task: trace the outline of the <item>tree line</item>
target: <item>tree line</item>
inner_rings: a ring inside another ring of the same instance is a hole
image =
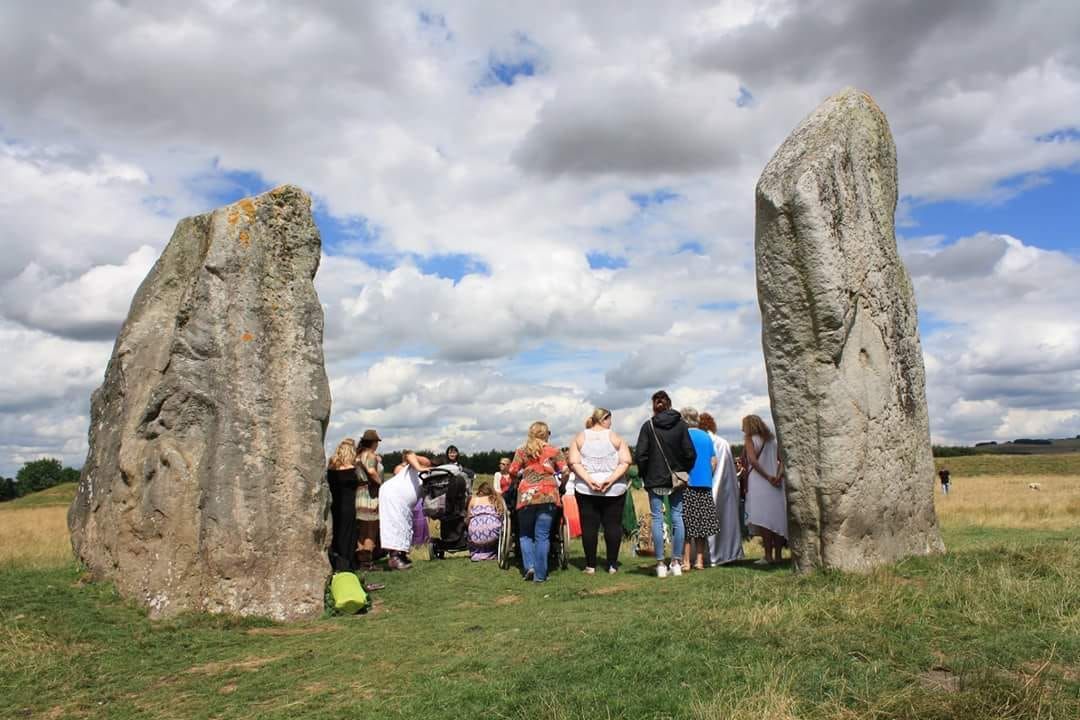
[[[47,489],[63,483],[78,482],[81,472],[77,469],[63,466],[59,459],[52,458],[45,458],[26,462],[18,471],[15,478],[8,478],[0,477],[0,502],[11,500],[33,492]]]

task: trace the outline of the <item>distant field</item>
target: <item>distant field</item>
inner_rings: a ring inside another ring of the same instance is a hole
[[[991,445],[980,445],[975,448],[976,452],[987,453],[1026,454],[1047,454],[1080,452],[1080,438],[1071,438],[1069,439],[1052,439],[1050,444],[1032,443],[1018,443],[1008,442]]]
[[[1080,453],[1035,454],[1031,455],[1006,455],[984,454],[943,458],[935,458],[936,469],[948,468],[953,478],[958,482],[965,476],[990,475],[1009,476],[1048,475],[1060,475],[1073,476],[1080,482]]]
[[[65,483],[57,486],[0,504],[0,511],[33,507],[62,506],[69,507],[77,492],[77,483]]]

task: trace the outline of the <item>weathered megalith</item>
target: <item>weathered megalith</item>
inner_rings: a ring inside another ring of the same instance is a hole
[[[825,567],[861,571],[907,556],[943,551],[933,504],[933,466],[926,405],[924,372],[913,289],[897,251],[894,222],[897,193],[896,152],[885,116],[868,94],[848,88],[824,102],[792,132],[768,163],[757,185],[755,238],[757,282],[770,396],[786,473],[791,548],[799,570]]]
[[[321,613],[329,566],[326,554],[328,516],[323,441],[331,404],[323,357],[323,313],[313,285],[322,244],[311,214],[309,197],[296,187],[284,186],[205,214],[181,220],[164,252],[138,290],[115,345],[102,385],[92,396],[88,455],[68,518],[74,552],[95,577],[113,581],[121,594],[147,607],[152,618],[188,611],[258,615],[286,621]]]

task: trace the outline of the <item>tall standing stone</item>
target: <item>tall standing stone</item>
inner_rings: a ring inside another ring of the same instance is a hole
[[[911,555],[943,551],[933,503],[933,465],[926,407],[924,370],[912,284],[897,252],[894,225],[897,190],[896,150],[885,116],[868,94],[850,88],[828,99],[796,128],[768,163],[758,183],[756,195],[756,269],[770,397],[786,472],[791,547],[800,571],[821,567],[861,571]]]
[[[121,594],[147,607],[152,618],[193,611],[263,616],[283,620],[314,616],[322,612],[327,565],[327,497],[323,441],[331,405],[323,358],[323,313],[313,285],[322,247],[307,195],[293,186],[283,187],[180,222],[169,244],[137,292],[107,368],[104,383],[92,396],[88,456],[68,519],[74,551],[95,577],[113,580]]]

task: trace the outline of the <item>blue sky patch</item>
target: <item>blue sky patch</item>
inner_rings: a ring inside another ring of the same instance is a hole
[[[738,301],[718,301],[716,302],[712,302],[700,304],[697,307],[702,310],[711,311],[730,311],[735,310],[742,306],[745,303]]]
[[[744,86],[739,86],[739,93],[735,100],[735,105],[740,108],[748,107],[752,105],[755,99],[752,93]]]
[[[541,71],[545,54],[542,48],[524,33],[516,33],[510,50],[490,51],[488,56],[484,75],[478,85],[482,87],[489,87],[498,85],[511,86],[520,78],[534,76]]]
[[[449,253],[426,256],[413,256],[418,269],[425,274],[452,280],[455,284],[467,275],[473,274],[490,275],[490,267],[476,256],[457,253]]]
[[[921,204],[915,201],[911,206],[911,214],[917,224],[907,235],[943,235],[952,240],[982,232],[1002,233],[1014,236],[1026,244],[1048,249],[1075,253],[1078,245],[1077,229],[1080,218],[1080,170],[1061,170],[1040,175],[1034,183],[1031,176],[1017,177],[1001,185],[1005,188],[1028,187],[1012,197],[997,203],[953,200]]]
[[[1065,127],[1040,135],[1034,139],[1038,142],[1049,143],[1072,142],[1080,141],[1080,127]]]
[[[321,204],[316,204],[313,215],[320,232],[324,252],[328,255],[340,255],[357,258],[374,268],[386,271],[394,269],[400,262],[400,254],[387,252],[380,248],[379,240],[380,234],[379,227],[363,216],[338,217],[329,214]]]
[[[590,268],[595,270],[602,269],[620,269],[628,266],[628,262],[624,257],[614,256],[603,252],[593,251],[586,254]]]
[[[658,188],[651,192],[630,194],[629,198],[642,210],[652,206],[659,206],[678,199],[682,196],[667,188]]]
[[[221,167],[217,157],[207,172],[193,177],[186,183],[193,192],[207,198],[215,208],[235,202],[243,198],[258,195],[271,189],[276,185],[265,179],[259,172],[243,170],[226,170]]]
[[[676,253],[683,253],[687,252],[699,255],[704,255],[706,254],[704,246],[699,241],[686,241],[678,246]]]

